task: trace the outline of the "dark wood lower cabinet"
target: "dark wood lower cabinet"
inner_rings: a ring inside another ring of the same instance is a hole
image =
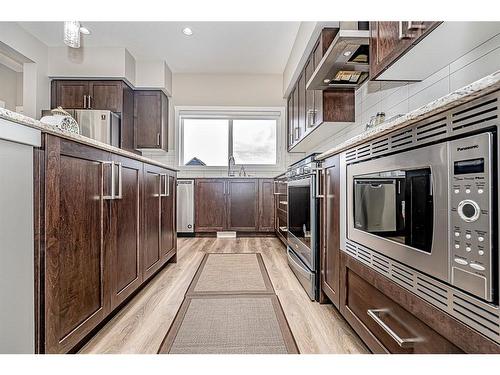
[[[110,301],[106,299],[107,279],[105,271],[105,254],[103,244],[104,235],[101,223],[104,215],[103,162],[109,160],[109,154],[49,135],[46,139],[45,157],[46,161],[45,182],[45,222],[41,224],[46,237],[43,241],[45,246],[44,293],[45,315],[43,336],[45,353],[59,353],[68,351],[103,320],[110,309]]]
[[[234,231],[243,231],[250,232],[255,231],[258,227],[258,207],[259,185],[257,179],[227,179],[227,191],[226,195],[227,203],[227,229]]]
[[[321,244],[321,255],[322,261],[321,278],[320,276],[322,290],[336,307],[339,307],[339,293],[340,251],[340,157],[337,155],[325,161],[324,180],[324,196],[322,209]]]
[[[274,232],[274,212],[273,179],[243,178],[203,178],[195,180],[195,233],[210,233],[227,230],[241,232]]]
[[[195,184],[195,232],[211,232],[222,231],[226,226],[226,183],[224,179],[196,179]]]
[[[440,354],[449,353],[500,353],[499,345],[481,335],[457,320],[418,297],[345,253],[340,252],[340,312],[372,351],[376,353],[413,353],[417,354],[432,353]]]
[[[258,232],[273,232],[275,229],[275,223],[274,200],[274,179],[259,179],[259,205]]]
[[[104,222],[109,228],[109,235],[104,238],[107,249],[109,269],[111,270],[111,279],[110,283],[111,291],[111,308],[115,308],[123,302],[142,283],[142,275],[140,255],[140,204],[142,176],[142,163],[137,161],[118,156],[111,157],[117,164],[113,167],[116,174],[121,173],[121,177],[115,180],[115,193],[122,196],[112,200],[106,200],[106,204],[109,210],[109,220]]]
[[[175,203],[175,172],[171,171],[55,136],[43,134],[43,149],[35,150],[35,256],[37,267],[36,290],[38,351],[48,353],[63,353],[71,351],[109,315],[140,287],[144,281],[176,254]],[[164,187],[160,186],[161,176],[169,176]],[[166,195],[168,188],[171,193]]]

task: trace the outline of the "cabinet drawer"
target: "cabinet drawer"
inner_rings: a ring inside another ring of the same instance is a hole
[[[350,317],[358,321],[361,325],[380,346],[380,350],[375,351],[394,353],[462,353],[461,350],[387,296],[370,284],[352,269],[347,268],[345,275],[345,304],[344,309]]]

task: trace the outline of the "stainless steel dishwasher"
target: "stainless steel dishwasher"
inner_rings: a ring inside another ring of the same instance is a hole
[[[177,179],[177,232],[179,236],[194,236],[194,180],[190,179]]]

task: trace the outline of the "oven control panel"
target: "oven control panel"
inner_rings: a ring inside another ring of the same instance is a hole
[[[493,220],[491,183],[493,178],[491,161],[493,146],[493,136],[490,132],[460,139],[450,142],[450,196],[450,232],[451,276],[452,284],[460,288],[488,301],[492,301],[492,242],[492,224]]]

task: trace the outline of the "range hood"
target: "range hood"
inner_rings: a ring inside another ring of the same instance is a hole
[[[365,30],[355,29],[358,23],[348,22],[345,23],[341,22],[340,29],[309,80],[306,86],[306,90],[323,90],[331,88],[357,88],[369,77],[369,30]]]

